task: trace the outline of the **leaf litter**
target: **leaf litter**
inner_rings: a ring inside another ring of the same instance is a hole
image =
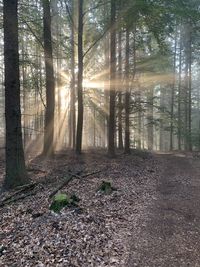
[[[134,236],[134,230],[142,224],[146,209],[155,198],[155,187],[159,173],[157,161],[151,155],[143,157],[137,154],[127,155],[119,155],[112,160],[104,155],[105,151],[95,151],[85,152],[81,157],[67,151],[57,155],[52,159],[45,160],[40,157],[36,158],[29,163],[31,171],[29,173],[34,182],[39,182],[35,189],[35,194],[28,196],[24,199],[6,205],[0,209],[0,266],[8,267],[29,266],[49,266],[83,267],[126,266],[131,247],[131,240]],[[61,193],[69,195],[76,195],[80,200],[77,206],[65,207],[58,214],[50,211],[49,195],[68,174],[68,171],[75,172],[80,170],[87,174],[98,169],[102,171],[92,176],[81,179],[74,178],[67,186],[62,188]],[[107,181],[116,189],[109,194],[97,191],[103,181]],[[1,200],[5,197],[7,193],[1,193]]]

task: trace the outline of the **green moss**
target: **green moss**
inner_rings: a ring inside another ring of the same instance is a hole
[[[64,193],[60,193],[56,195],[55,195],[52,202],[50,206],[50,210],[52,210],[56,213],[59,213],[64,207],[69,206],[78,206],[77,203],[78,202],[81,200],[74,194],[72,196],[68,196],[68,195]]]
[[[70,199],[68,195],[66,194],[61,193],[56,195],[55,195],[51,205],[50,208],[50,210],[52,210],[57,213],[61,211],[61,209],[70,204]]]

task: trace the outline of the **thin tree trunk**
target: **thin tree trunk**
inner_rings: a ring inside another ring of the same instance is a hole
[[[139,108],[138,115],[138,126],[137,141],[137,149],[139,149],[140,151],[141,147],[141,141],[142,135],[141,137],[142,129],[142,115],[140,103],[141,101],[141,94],[139,90],[137,98]]]
[[[104,42],[104,46],[105,64],[105,70],[104,81],[105,79],[104,86],[104,110],[105,114],[104,119],[104,137],[105,147],[108,146],[109,132],[108,133],[109,117],[109,96],[108,83],[110,75],[109,74],[109,62],[110,46],[109,39],[107,35]]]
[[[109,117],[109,125],[108,148],[108,152],[109,156],[113,157],[115,154],[115,94],[115,88],[116,68],[116,19],[116,2],[115,0],[111,0],[111,23],[110,42],[110,98]]]
[[[83,84],[82,86],[83,80],[83,3],[84,1],[83,0],[79,0],[78,3],[79,16],[78,27],[78,80],[77,84],[78,90],[78,117],[77,126],[76,145],[76,152],[77,154],[81,154],[82,148],[82,142],[83,122]]]
[[[181,107],[182,97],[181,93],[182,81],[181,77],[182,73],[182,41],[181,32],[180,34],[180,43],[179,48],[180,46],[179,50],[180,48],[179,55],[179,72],[178,89],[178,149],[181,150],[181,144],[182,128],[181,111]]]
[[[188,47],[188,145],[189,151],[192,151],[192,51],[191,28],[191,23],[189,23],[188,28],[189,26],[189,31],[188,36],[189,34]]]
[[[151,88],[148,93],[148,117],[147,115],[148,125],[147,129],[148,133],[148,148],[149,150],[153,150],[154,139],[153,132],[153,102],[154,92],[153,88]]]
[[[175,40],[174,57],[174,70],[173,68],[174,74],[172,87],[171,98],[171,110],[170,127],[170,150],[172,151],[174,147],[173,140],[174,124],[174,102],[175,92],[176,76],[176,62],[177,46],[177,27],[176,29],[175,36]]]
[[[16,0],[11,1],[3,0],[4,26],[4,50],[5,72],[5,109],[6,131],[6,174],[4,182],[4,187],[7,189],[13,188],[17,186],[22,185],[28,182],[28,179],[25,167],[25,163],[23,147],[22,138],[21,121],[20,98],[19,64],[18,39],[18,14],[17,16],[18,1]]]
[[[75,99],[75,58],[75,43],[74,39],[75,37],[75,33],[74,26],[75,28],[74,22],[75,24],[74,17],[74,2],[73,0],[71,1],[72,7],[72,17],[71,36],[71,86],[70,109],[70,117],[71,115],[70,123],[70,127],[69,131],[70,135],[69,137],[70,141],[70,148],[71,146],[74,150],[75,149],[76,137],[76,118]]]
[[[117,83],[118,91],[118,147],[121,151],[123,149],[123,145],[122,128],[122,112],[123,108],[122,103],[122,32],[120,29],[118,36],[118,85]],[[120,8],[121,6],[121,1],[120,3]]]
[[[165,150],[164,147],[164,115],[163,117],[164,109],[164,105],[165,105],[164,101],[164,97],[166,94],[166,90],[165,88],[161,88],[160,95],[160,119],[159,117],[160,121],[160,126],[159,131],[160,129],[159,147],[160,151],[164,151]]]
[[[130,50],[129,37],[129,31],[127,27],[126,32],[126,51],[125,68],[126,85],[125,102],[125,146],[124,151],[126,154],[130,154],[130,123],[129,119],[130,115],[130,90],[129,85],[130,87],[129,80],[129,54]]]
[[[59,19],[58,0],[52,0],[50,1],[52,13],[51,28],[53,42],[57,45],[54,47],[56,59],[57,60],[54,60],[55,88],[55,97],[57,101],[56,100],[55,107],[55,113],[54,138],[55,148],[59,149],[62,147],[63,143],[63,136],[64,138],[63,129],[61,109],[61,92],[60,94],[61,86],[61,72],[60,74],[61,68],[61,60],[59,57],[60,46],[59,43],[60,30]]]
[[[23,124],[23,137],[24,147],[24,151],[26,151],[26,147],[28,139],[28,127],[27,110],[27,94],[26,77],[26,68],[24,64],[25,60],[24,53],[25,55],[24,43],[24,39],[22,39],[22,59],[23,63],[22,68],[22,78],[23,96],[23,113],[24,113],[22,118]]]

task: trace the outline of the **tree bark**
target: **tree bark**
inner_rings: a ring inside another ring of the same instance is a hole
[[[148,124],[147,128],[148,134],[148,150],[153,150],[154,139],[153,132],[153,103],[154,91],[152,87],[150,90],[149,88],[148,97],[148,111],[147,111],[148,113],[147,118]]]
[[[191,35],[192,27],[190,22],[188,25],[188,32],[188,52],[188,147],[189,151],[192,151],[192,39]]]
[[[76,145],[76,152],[77,154],[81,154],[82,150],[82,141],[83,121],[83,75],[83,3],[84,1],[83,0],[79,0],[78,3],[79,16],[78,25],[78,80],[77,84],[78,90],[78,117],[77,126]]]
[[[25,167],[25,163],[23,147],[22,138],[21,120],[20,99],[20,92],[19,69],[19,63],[18,40],[18,17],[17,13],[18,5],[18,1],[16,0],[11,1],[3,0],[4,28],[4,50],[5,72],[5,109],[6,131],[6,174],[4,182],[4,186],[6,189],[10,189],[28,182],[28,178]]]
[[[126,154],[130,154],[130,123],[129,119],[130,115],[130,95],[129,72],[129,54],[130,50],[129,37],[129,31],[127,27],[126,30],[126,51],[125,68],[126,85],[125,102],[125,146],[124,151]]]
[[[110,42],[110,97],[109,118],[109,123],[108,128],[109,126],[108,133],[108,155],[112,157],[115,156],[115,88],[116,68],[116,2],[115,0],[111,0],[111,21]]]
[[[181,116],[182,96],[181,92],[182,84],[182,78],[181,80],[182,72],[182,40],[181,33],[180,31],[180,35],[179,56],[179,70],[178,87],[178,149],[181,150],[181,145],[182,129],[182,123]]]
[[[174,104],[175,92],[176,76],[176,62],[177,46],[177,27],[176,25],[175,40],[174,57],[174,65],[173,72],[174,70],[173,76],[173,80],[171,95],[171,110],[170,127],[170,150],[172,151],[174,147],[173,140],[174,124]]]
[[[123,108],[122,103],[122,33],[120,29],[118,36],[118,41],[119,45],[118,46],[118,86],[117,84],[118,88],[118,148],[122,150],[123,149],[123,145],[122,128],[122,112]]]
[[[76,96],[75,91],[75,40],[74,42],[75,34],[75,27],[74,22],[75,24],[74,17],[74,0],[72,0],[71,2],[72,8],[71,6],[72,12],[72,17],[71,36],[71,87],[70,94],[71,92],[70,103],[70,121],[69,138],[70,142],[69,143],[71,148],[75,149],[76,140],[76,118],[75,99]]]
[[[45,117],[44,136],[44,140],[43,155],[46,156],[53,156],[54,152],[54,121],[55,99],[55,81],[54,77],[53,58],[52,48],[51,27],[51,22],[50,5],[49,0],[43,0],[43,21],[44,27],[43,31],[44,43],[45,67],[46,73],[46,106]]]

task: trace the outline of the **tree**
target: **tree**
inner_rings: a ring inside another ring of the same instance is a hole
[[[126,28],[126,50],[125,69],[126,84],[125,101],[125,143],[124,141],[125,145],[124,151],[126,154],[130,154],[130,123],[129,119],[130,113],[130,86],[129,75],[130,77],[129,70],[129,60],[130,52],[129,35],[129,30],[127,26]]]
[[[5,80],[5,108],[6,130],[6,174],[4,184],[5,189],[10,189],[28,182],[28,178],[25,167],[25,163],[23,147],[22,140],[21,117],[20,102],[20,92],[19,69],[19,63],[18,40],[18,17],[17,13],[18,5],[18,0],[8,1],[4,0],[3,12],[4,16],[4,46]]]
[[[54,120],[55,98],[55,84],[54,75],[53,60],[52,49],[51,28],[51,22],[50,5],[49,0],[43,0],[43,27],[44,49],[45,59],[46,81],[46,107],[45,116],[44,137],[44,142],[43,155],[48,156],[53,156],[54,152]]]
[[[170,150],[173,150],[174,146],[173,138],[174,132],[174,102],[175,94],[176,78],[176,64],[177,48],[177,25],[176,27],[175,36],[174,47],[173,68],[174,75],[173,76],[173,82],[171,92],[171,107],[170,130]]]
[[[110,98],[109,117],[109,123],[108,142],[108,152],[109,156],[114,156],[115,154],[115,88],[116,68],[116,2],[115,0],[111,0],[111,21],[110,40]]]
[[[75,30],[74,11],[75,7],[74,0],[71,0],[71,8],[72,12],[71,19],[71,82],[70,87],[71,85],[70,96],[70,120],[69,139],[69,146],[75,149],[76,133],[76,116],[75,101],[76,97],[75,88]]]
[[[77,126],[76,145],[76,153],[80,154],[82,149],[82,141],[83,121],[83,3],[84,1],[83,0],[79,0],[78,3],[79,16],[78,25],[78,79],[77,83],[78,91],[78,113]]]
[[[117,83],[118,91],[118,148],[122,150],[123,148],[123,139],[122,120],[123,105],[122,100],[122,63],[122,29],[121,25],[119,25],[120,29],[119,28],[118,39],[118,80],[117,78],[118,84]],[[121,0],[119,3],[119,11],[122,9]],[[121,21],[120,17],[118,23],[122,22]]]

